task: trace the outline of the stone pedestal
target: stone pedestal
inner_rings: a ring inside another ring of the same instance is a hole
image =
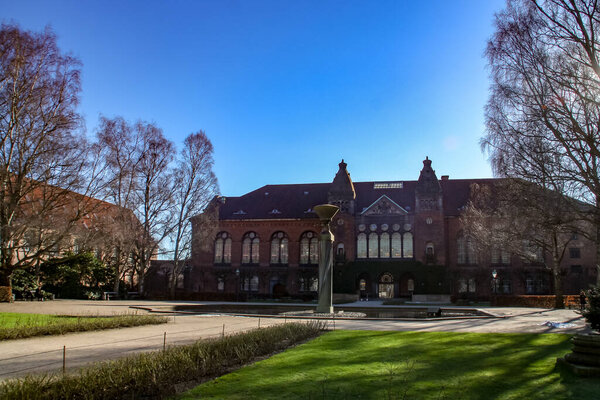
[[[572,352],[565,355],[564,357],[557,359],[557,363],[564,365],[577,375],[585,377],[600,377],[600,334],[577,334],[571,339],[573,344]]]

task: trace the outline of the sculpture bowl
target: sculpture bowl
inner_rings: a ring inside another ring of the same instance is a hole
[[[322,204],[313,207],[314,211],[322,222],[329,222],[336,215],[340,208],[334,205],[326,204]]]

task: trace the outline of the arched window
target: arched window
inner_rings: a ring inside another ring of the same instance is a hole
[[[425,251],[426,249],[426,256],[430,257],[434,256],[435,251],[433,242],[428,242],[427,241]]]
[[[366,234],[362,233],[361,233],[357,236],[357,258],[366,258],[367,256],[367,245]]]
[[[379,256],[379,246],[378,239],[379,239],[377,234],[373,232],[373,233],[369,234],[368,253],[369,258],[378,258]]]
[[[318,238],[316,233],[312,232],[306,232],[301,236],[300,243],[300,264],[318,264]]]
[[[390,256],[390,238],[388,233],[385,232],[380,235],[380,257],[383,258],[389,258]]]
[[[259,239],[255,232],[249,232],[244,235],[242,246],[242,264],[259,264]]]
[[[284,232],[275,232],[271,238],[271,255],[270,260],[271,264],[288,264],[288,240]]]
[[[396,232],[392,234],[391,241],[391,257],[394,258],[401,258],[402,256],[401,239],[401,234],[397,232]]]
[[[319,287],[319,282],[317,277],[313,277],[311,278],[310,279],[310,285],[309,290],[315,292],[317,292]]]
[[[214,247],[214,264],[227,264],[231,263],[231,248],[232,240],[227,232],[222,232],[217,235],[215,240]]]
[[[338,243],[337,245],[337,249],[336,253],[338,257],[342,257],[346,254],[345,253],[344,243]]]
[[[406,231],[403,235],[403,257],[406,258],[412,258],[413,256],[413,237],[412,233]]]

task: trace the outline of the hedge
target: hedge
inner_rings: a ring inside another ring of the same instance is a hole
[[[232,335],[219,339],[203,340],[191,345],[170,347],[163,351],[144,353],[109,362],[103,362],[82,370],[76,374],[36,375],[0,382],[0,398],[8,400],[35,400],[50,399],[65,400],[85,399],[89,400],[128,399],[162,399],[171,397],[178,392],[178,387],[194,386],[203,380],[221,375],[256,359],[282,350],[304,340],[318,336],[325,326],[318,323],[289,323]]]
[[[523,307],[554,308],[556,295],[513,295],[509,296],[505,295],[500,296],[493,296],[491,300],[491,306],[498,306]],[[574,307],[578,308],[580,304],[579,295],[564,295],[563,300],[566,307]]]

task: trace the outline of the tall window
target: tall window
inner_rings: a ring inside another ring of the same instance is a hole
[[[403,257],[406,258],[412,258],[413,256],[413,237],[412,233],[408,232],[407,232],[403,234]]]
[[[362,233],[361,233],[357,236],[357,258],[366,258],[367,256],[367,245],[366,234]]]
[[[232,240],[227,232],[222,232],[217,235],[215,240],[214,247],[214,264],[227,264],[231,263],[231,246]]]
[[[242,264],[259,264],[259,239],[255,232],[249,232],[244,235],[242,246]]]
[[[392,234],[391,241],[391,257],[394,258],[401,258],[402,256],[401,239],[401,234],[397,232],[396,232]]]
[[[275,232],[271,239],[271,255],[270,260],[271,264],[288,264],[288,240],[284,232]]]
[[[470,237],[466,236],[462,236],[457,239],[457,262],[460,264],[476,264],[477,262],[475,247],[474,243]]]
[[[380,257],[383,258],[389,258],[390,256],[390,238],[388,233],[385,232],[380,235]]]
[[[369,258],[378,258],[379,256],[379,252],[378,235],[375,233],[371,233],[370,235],[369,233],[368,254]]]
[[[301,236],[300,245],[300,264],[318,264],[318,239],[317,235],[313,232],[306,232]]]

